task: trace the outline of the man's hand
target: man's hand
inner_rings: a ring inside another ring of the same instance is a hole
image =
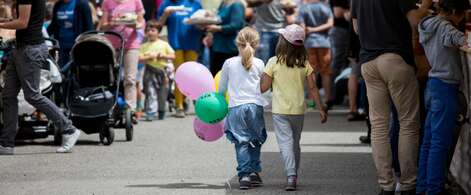
[[[321,107],[319,110],[320,117],[321,123],[323,123],[327,122],[328,116],[328,115],[324,108]]]
[[[213,38],[212,35],[208,35],[204,37],[203,40],[203,45],[208,48],[212,46],[213,42]]]

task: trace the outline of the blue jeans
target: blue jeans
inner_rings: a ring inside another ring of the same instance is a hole
[[[279,35],[275,32],[260,32],[260,45],[256,53],[256,57],[261,59],[264,63],[267,63],[269,59],[275,55],[276,46],[278,42]]]
[[[241,177],[249,175],[250,173],[257,172],[255,173],[261,172],[261,163],[260,159],[261,151],[261,144],[259,143],[244,142],[242,143],[236,143],[235,145],[237,162],[238,162],[237,170],[238,172],[238,176]]]
[[[425,127],[425,132],[420,152],[419,167],[417,186],[417,193],[422,193],[427,192],[428,195],[434,195],[440,192],[444,189],[445,176],[448,168],[446,164],[452,143],[453,132],[456,127],[457,114],[458,110],[458,85],[450,84],[445,83],[439,79],[431,78],[427,84],[426,99],[426,107],[428,108],[428,112]]]

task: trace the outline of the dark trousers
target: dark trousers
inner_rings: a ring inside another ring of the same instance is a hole
[[[14,147],[14,144],[18,126],[18,99],[17,99],[20,89],[23,89],[24,95],[27,102],[46,115],[48,119],[53,121],[55,125],[65,133],[69,134],[74,132],[74,128],[71,121],[67,119],[58,107],[47,98],[42,95],[39,88],[40,76],[41,68],[47,64],[48,50],[46,44],[40,44],[38,45],[30,45],[15,49],[11,55],[10,62],[7,66],[6,70],[5,87],[2,92],[3,106],[3,115],[4,127],[0,133],[0,145],[7,147]]]

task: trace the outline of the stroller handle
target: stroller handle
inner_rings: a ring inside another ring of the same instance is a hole
[[[119,33],[112,31],[99,31],[91,30],[93,31],[88,31],[81,34],[75,39],[78,40],[83,36],[96,34],[99,35],[110,35],[115,37],[119,39],[120,41],[120,48],[124,48],[125,44],[125,41],[122,35]]]

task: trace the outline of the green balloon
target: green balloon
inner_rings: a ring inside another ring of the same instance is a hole
[[[228,112],[228,105],[226,101],[224,96],[219,93],[215,92],[210,92],[202,95],[196,100],[195,108],[196,114],[201,121],[202,121],[209,124],[214,124],[219,122],[223,120],[226,116]]]

